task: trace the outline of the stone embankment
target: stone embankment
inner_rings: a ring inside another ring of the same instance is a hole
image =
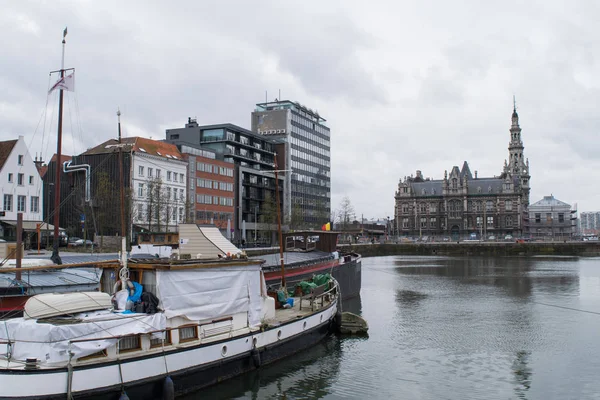
[[[351,250],[360,254],[364,257],[386,256],[393,255],[429,255],[462,256],[466,255],[479,256],[526,256],[549,255],[572,256],[600,256],[600,242],[529,242],[525,243],[505,242],[464,242],[419,243],[407,243],[359,244],[343,246],[344,250]]]

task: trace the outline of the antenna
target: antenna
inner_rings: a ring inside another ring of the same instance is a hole
[[[513,95],[513,109],[516,113],[516,98],[514,94]]]

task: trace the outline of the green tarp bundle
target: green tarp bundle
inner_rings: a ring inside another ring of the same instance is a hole
[[[299,282],[296,286],[301,288],[303,294],[307,294],[311,292],[311,290],[318,286],[327,285],[331,278],[331,274],[318,274],[313,277],[312,281],[303,281]]]

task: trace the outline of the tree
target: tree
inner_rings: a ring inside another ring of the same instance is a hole
[[[291,230],[299,230],[303,229],[304,225],[304,221],[302,209],[299,203],[294,203],[291,210],[291,216],[287,222]]]
[[[350,200],[348,196],[345,196],[342,200],[340,204],[339,208],[336,212],[339,219],[339,223],[342,231],[347,230],[351,223],[354,219],[355,212]]]

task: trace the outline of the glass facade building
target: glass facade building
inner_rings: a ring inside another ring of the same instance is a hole
[[[285,100],[258,104],[252,115],[252,131],[270,138],[276,145],[278,168],[285,171],[284,215],[290,221],[293,228],[318,228],[330,219],[331,207],[331,135],[330,128],[326,126],[326,120],[316,112],[296,102]]]

